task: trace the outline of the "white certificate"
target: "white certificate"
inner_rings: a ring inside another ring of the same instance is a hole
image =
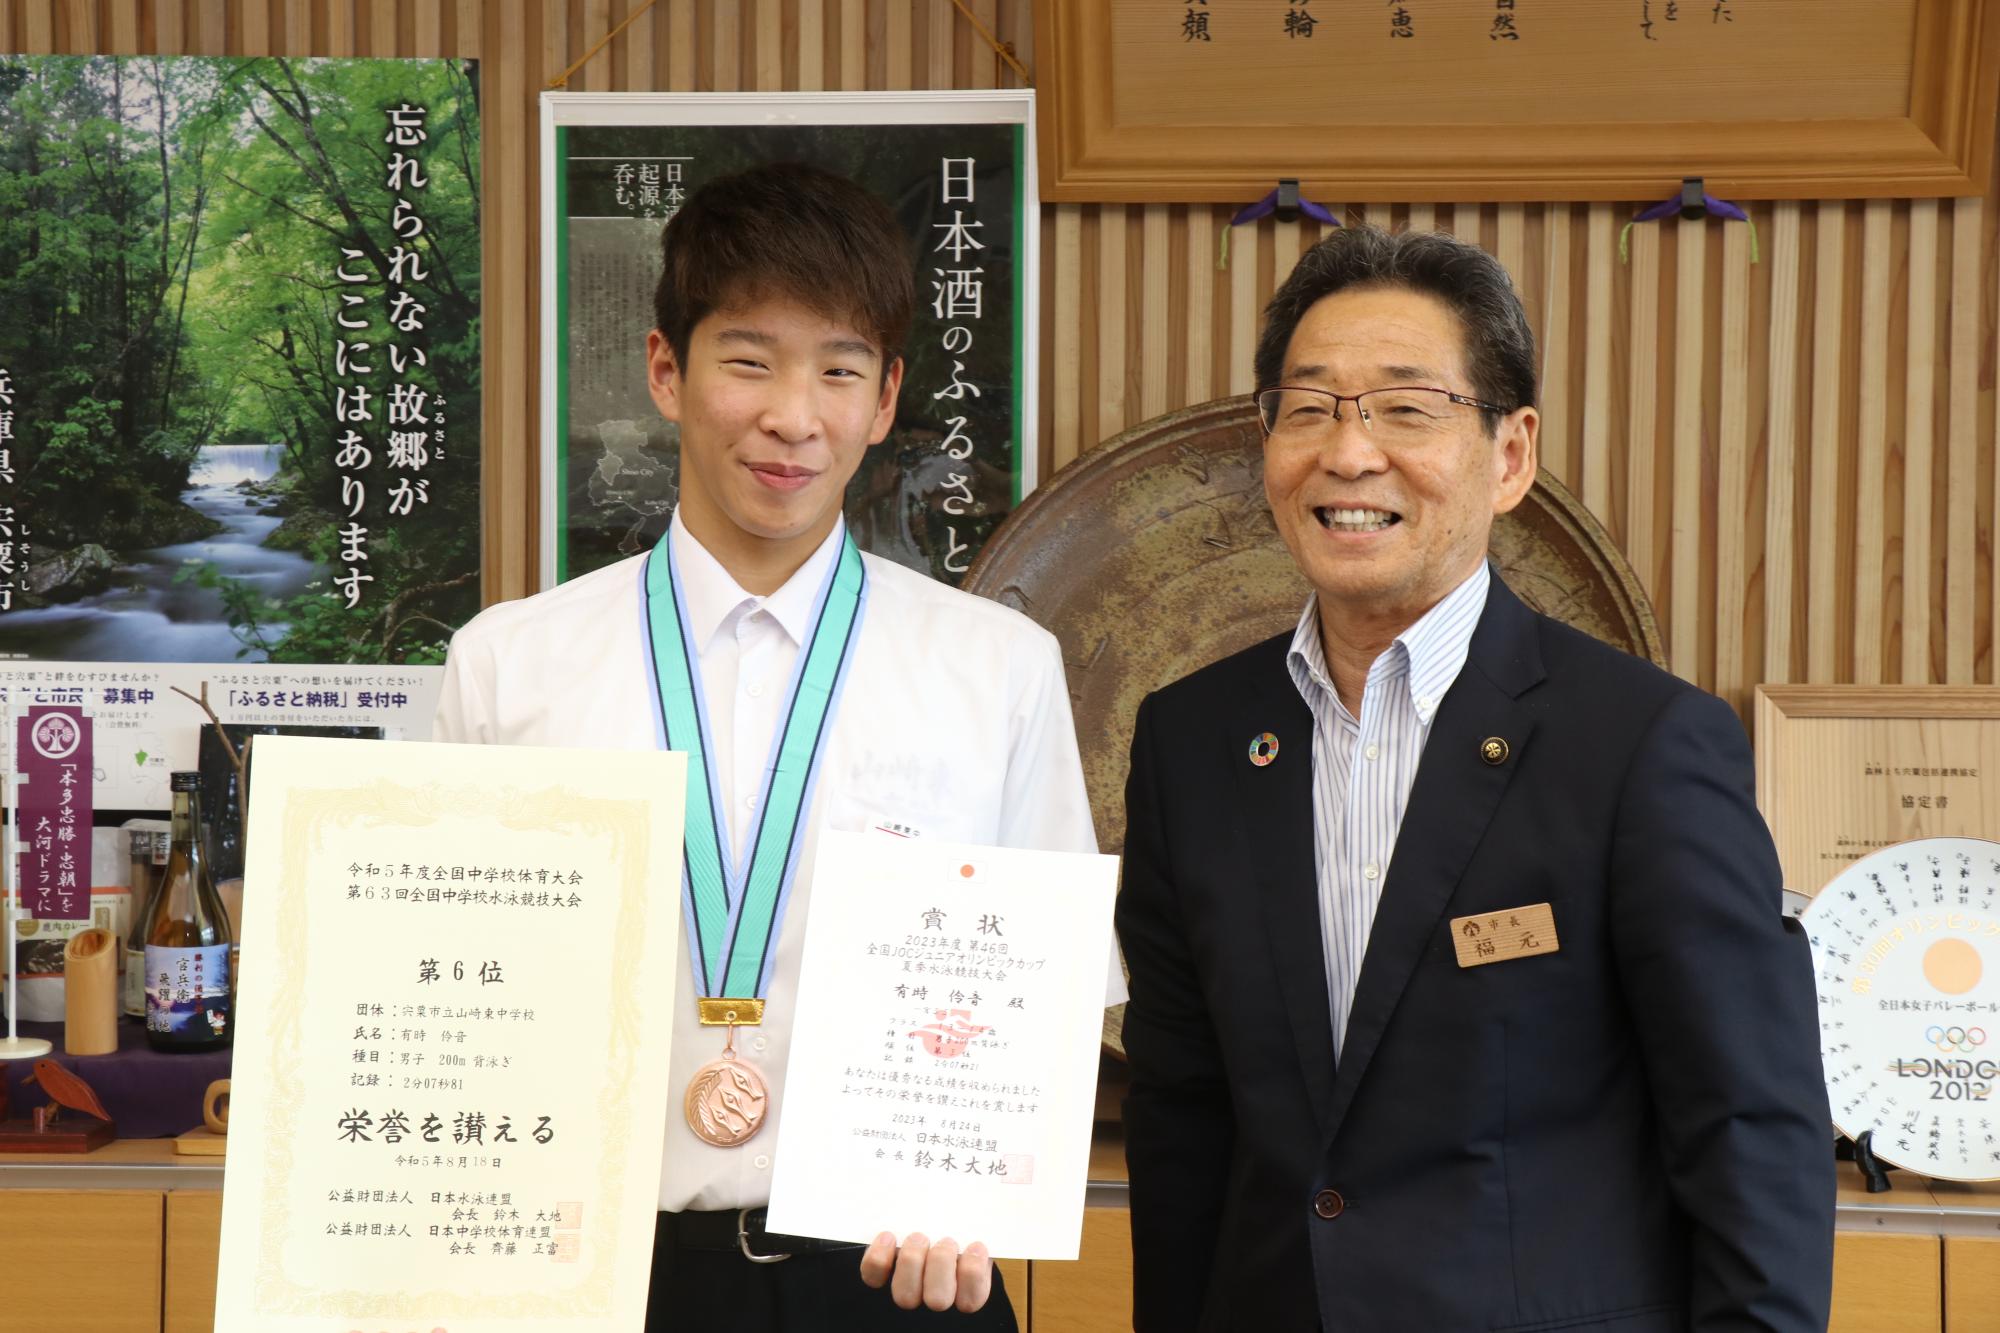
[[[825,830],[819,839],[769,1215],[772,1231],[866,1243],[883,1231],[985,1243],[995,1257],[1072,1260],[1078,1256],[1117,870],[1113,856],[1003,849]]]
[[[256,740],[217,1307],[217,1333],[343,1333],[361,1327],[481,1333],[629,1333],[642,1327],[651,1261],[664,1118],[676,959],[685,757],[675,754],[264,737]]]

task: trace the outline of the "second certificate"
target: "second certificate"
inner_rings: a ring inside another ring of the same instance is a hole
[[[1079,1242],[1117,864],[1115,857],[906,841],[882,835],[827,832],[820,840],[771,1211],[774,1230],[866,1242],[884,1230],[985,1243],[997,1258],[1075,1259]]]

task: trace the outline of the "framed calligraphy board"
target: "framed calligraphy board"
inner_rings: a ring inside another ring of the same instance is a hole
[[[917,299],[896,420],[886,441],[871,450],[846,492],[846,518],[861,548],[957,585],[993,530],[1037,481],[1028,421],[1036,396],[1039,205],[1035,184],[1033,92],[981,92],[781,94],[543,94],[542,107],[545,233],[543,288],[542,584],[545,588],[650,548],[669,524],[677,494],[678,427],[662,419],[647,393],[645,353],[661,259],[660,230],[702,182],[767,162],[805,161],[848,176],[886,202],[907,231]]]
[[[1953,836],[1995,839],[2000,830],[2000,724],[2000,688],[1973,686],[1879,686],[1759,685],[1755,692],[1757,803],[1773,832],[1787,889],[1812,897],[1853,863],[1883,848],[1921,838]]]
[[[1990,168],[2000,76],[2000,11],[1980,0],[1404,0],[1358,5],[1340,0],[1036,0],[1037,77],[1047,103],[1042,195],[1052,202],[1247,203],[1292,177],[1311,198],[1416,201],[1623,200],[1662,197],[1684,176],[1703,176],[1711,193],[1730,198],[1911,197],[1983,194]]]

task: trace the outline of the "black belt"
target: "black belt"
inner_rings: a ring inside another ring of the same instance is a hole
[[[731,1210],[666,1212],[660,1215],[660,1227],[670,1229],[674,1244],[679,1248],[701,1251],[738,1252],[753,1263],[775,1263],[794,1256],[862,1250],[861,1244],[768,1232],[765,1227],[766,1207],[757,1207]]]

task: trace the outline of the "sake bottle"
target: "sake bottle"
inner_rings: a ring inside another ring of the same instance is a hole
[[[172,839],[167,867],[146,922],[144,954],[147,1038],[153,1049],[174,1052],[212,1050],[231,1041],[232,993],[229,960],[232,929],[215,886],[201,840],[200,801],[202,781],[198,770],[172,773]]]
[[[129,914],[125,932],[123,970],[121,981],[121,1010],[143,1029],[146,1018],[144,948],[147,925],[170,853],[170,824],[152,819],[135,819],[124,825],[129,840],[131,891]]]

